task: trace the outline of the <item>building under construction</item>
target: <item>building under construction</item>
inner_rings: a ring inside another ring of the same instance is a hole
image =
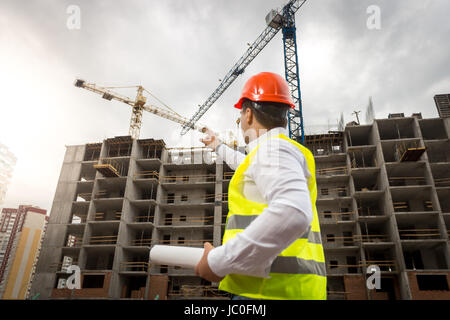
[[[229,299],[229,294],[218,291],[217,286],[195,276],[194,270],[150,264],[149,249],[156,244],[202,247],[205,240],[220,246],[228,209],[227,190],[233,170],[215,160],[215,154],[205,148],[177,149],[168,148],[162,140],[136,139],[127,136],[107,139],[100,143],[72,146],[67,148],[33,285],[31,295],[40,294],[40,299],[94,298],[127,299]],[[411,117],[395,114],[386,119],[378,119],[369,125],[347,125],[343,131],[305,137],[305,145],[315,154],[318,191],[317,204],[327,267],[328,299],[450,299],[450,260],[449,241],[450,217],[450,118],[422,119],[419,113]],[[81,268],[81,290],[70,290],[65,287],[67,266],[75,264]],[[367,289],[367,268],[372,265],[378,266],[381,273],[381,289]]]

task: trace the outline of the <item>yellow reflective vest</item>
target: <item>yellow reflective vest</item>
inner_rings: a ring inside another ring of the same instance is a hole
[[[306,300],[326,300],[326,282],[327,284],[325,261],[320,232],[320,228],[316,206],[317,190],[315,176],[315,162],[312,154],[307,148],[283,135],[283,133],[269,138],[283,139],[296,146],[305,157],[311,177],[307,180],[313,211],[313,218],[308,230],[277,256],[270,268],[269,278],[264,278],[235,274],[229,274],[220,282],[219,289],[235,294],[257,299]],[[223,240],[223,244],[241,232],[266,208],[267,204],[259,203],[246,199],[243,194],[244,173],[253,161],[259,144],[246,157],[236,170],[230,182],[228,194],[229,208]]]

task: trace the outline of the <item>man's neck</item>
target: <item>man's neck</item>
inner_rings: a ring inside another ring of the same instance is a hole
[[[249,139],[247,143],[248,144],[249,144],[253,141],[257,140],[260,136],[265,135],[268,131],[272,130],[267,128],[261,127],[257,127],[255,128],[249,128],[251,134],[248,135]]]
[[[260,133],[257,135],[255,134],[253,139],[249,142],[247,144],[246,148],[249,152],[250,151],[258,145],[260,141],[264,139],[265,137],[269,137],[273,134],[281,133],[285,133],[286,128],[279,127],[275,127],[277,128],[269,129],[264,128],[264,129],[256,132]]]

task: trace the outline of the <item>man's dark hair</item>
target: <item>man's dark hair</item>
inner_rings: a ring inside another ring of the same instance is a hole
[[[244,112],[247,108],[251,109],[256,119],[261,125],[270,130],[276,127],[281,127],[286,128],[287,124],[287,116],[288,112],[291,107],[286,104],[274,102],[257,102],[245,99],[242,104],[242,109]]]

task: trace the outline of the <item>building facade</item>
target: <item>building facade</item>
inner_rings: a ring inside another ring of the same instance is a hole
[[[0,220],[0,298],[5,299],[26,299],[28,296],[36,265],[38,259],[47,222],[46,210],[29,206],[21,206],[17,209],[9,208],[4,208],[1,213]]]
[[[229,299],[229,295],[217,290],[217,285],[196,277],[193,270],[150,264],[149,249],[156,244],[164,244],[202,247],[205,240],[220,246],[228,207],[227,189],[233,172],[228,166],[217,161],[213,153],[204,148],[184,149],[167,148],[162,140],[145,139],[135,140],[128,137],[115,137],[99,143],[74,146],[68,145],[31,294],[39,294],[42,299],[92,298],[119,299]],[[328,299],[413,299],[432,298],[449,299],[450,263],[449,241],[450,217],[450,118],[422,119],[416,115],[412,117],[399,116],[375,120],[371,125],[347,125],[343,131],[305,137],[305,144],[315,155],[318,192],[317,206],[326,259],[328,282]],[[67,268],[72,263],[81,268],[81,290],[66,289]],[[366,284],[372,266],[378,268],[382,288],[370,290]]]

